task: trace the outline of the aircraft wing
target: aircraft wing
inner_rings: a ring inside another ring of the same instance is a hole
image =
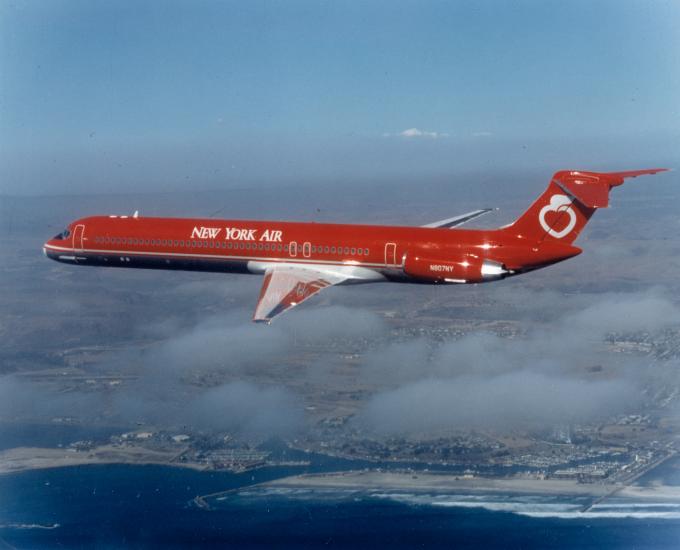
[[[270,323],[273,318],[298,305],[327,287],[341,283],[351,277],[340,273],[316,268],[297,266],[277,266],[265,271],[263,284],[252,321]]]
[[[453,228],[461,225],[493,210],[492,208],[487,208],[468,212],[468,213],[445,219],[434,222],[421,226],[425,228]]]

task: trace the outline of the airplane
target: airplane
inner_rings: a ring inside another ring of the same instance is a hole
[[[333,285],[380,282],[440,284],[468,284],[495,281],[539,269],[578,255],[583,251],[573,244],[596,209],[608,207],[610,190],[629,178],[666,171],[666,169],[652,169],[606,173],[561,170],[554,174],[546,190],[515,222],[497,229],[457,229],[462,225],[492,210],[485,208],[418,227],[266,221],[166,218],[118,215],[86,217],[73,222],[63,231],[44,244],[43,251],[47,257],[60,262],[77,265],[263,274],[264,279],[252,321],[269,323],[277,316]]]

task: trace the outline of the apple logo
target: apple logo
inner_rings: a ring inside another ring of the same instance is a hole
[[[559,239],[564,237],[572,231],[576,223],[577,219],[575,212],[571,208],[572,200],[565,195],[558,194],[551,196],[550,203],[541,209],[539,215],[539,221],[543,229],[552,236]],[[563,213],[569,214],[569,221],[565,227],[558,231],[554,229],[554,225],[561,219]],[[550,212],[555,212],[558,216],[552,215],[550,222],[546,221],[546,217]]]

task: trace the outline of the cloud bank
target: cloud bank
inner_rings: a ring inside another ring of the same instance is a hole
[[[386,137],[419,138],[428,138],[435,139],[440,138],[449,137],[449,134],[440,132],[422,130],[414,127],[402,131],[395,134],[389,133],[384,133],[383,136]]]
[[[680,323],[680,308],[668,298],[658,294],[641,293],[625,295],[613,294],[603,296],[586,307],[574,310],[566,303],[571,297],[554,295],[536,296],[536,304],[567,312],[548,324],[538,324],[524,336],[510,339],[487,333],[476,333],[436,346],[424,339],[394,344],[368,355],[362,369],[363,380],[374,384],[381,380],[391,388],[376,391],[357,417],[357,425],[379,434],[418,434],[444,429],[538,427],[559,423],[578,423],[629,411],[640,405],[646,388],[652,383],[659,387],[670,381],[676,385],[679,381],[671,365],[655,363],[651,368],[651,359],[613,353],[605,347],[604,338],[611,333],[652,333]]]

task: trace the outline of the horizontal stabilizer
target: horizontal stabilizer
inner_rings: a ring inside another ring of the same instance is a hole
[[[606,208],[609,203],[609,192],[611,188],[622,184],[626,178],[659,173],[668,169],[649,169],[645,170],[603,173],[576,171],[561,171],[556,173],[553,179],[562,190],[588,208]]]

